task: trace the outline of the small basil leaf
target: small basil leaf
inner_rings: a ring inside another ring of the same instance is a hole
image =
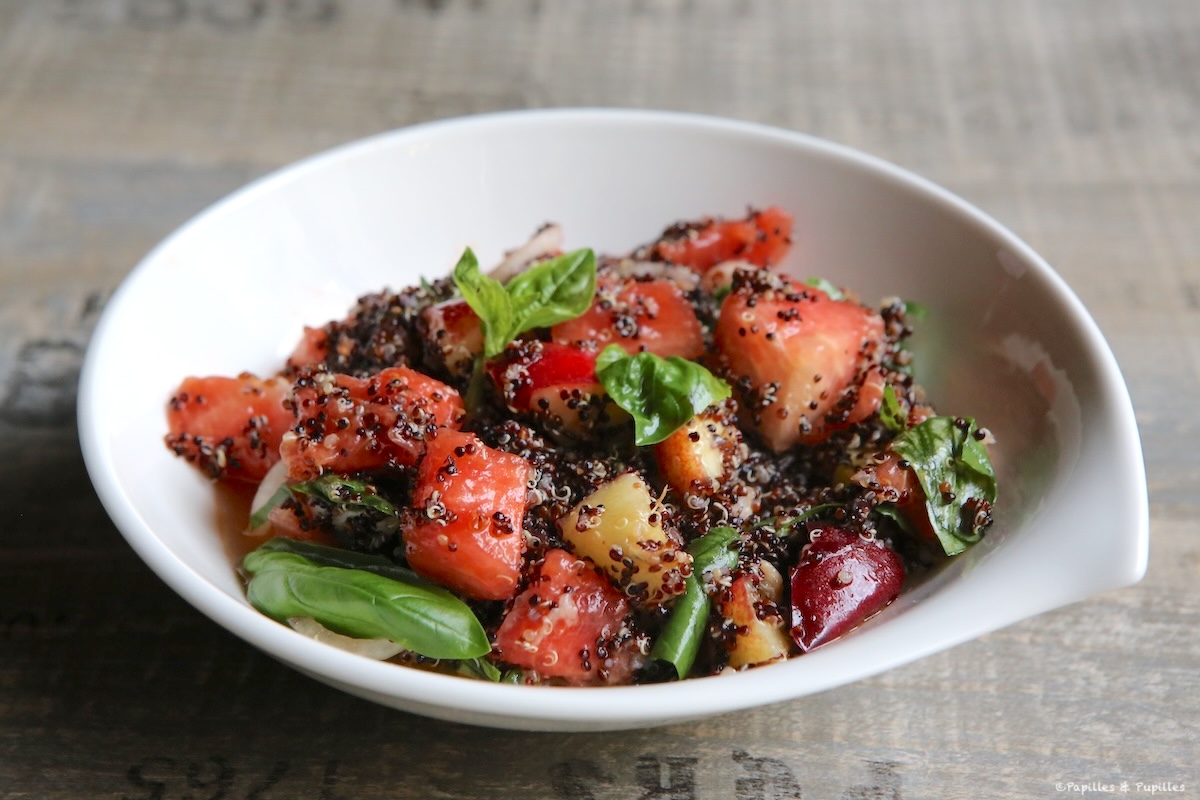
[[[477,258],[471,249],[467,247],[453,272],[453,280],[467,303],[480,319],[484,335],[484,356],[489,357],[499,354],[517,333],[515,312],[510,297],[503,284],[480,271]]]
[[[685,589],[672,606],[671,615],[651,651],[651,657],[669,663],[674,667],[678,678],[683,679],[690,673],[706,632],[712,603],[704,589],[703,576],[705,572],[715,568],[732,569],[737,563],[739,553],[731,547],[739,538],[739,532],[728,526],[719,526],[690,543],[687,548],[693,559],[692,572],[685,580]]]
[[[809,286],[816,288],[828,295],[830,299],[836,301],[846,299],[845,294],[840,288],[828,280],[820,277],[810,277],[804,282]]]
[[[276,620],[285,621],[290,617],[307,616],[336,632],[357,638],[380,638],[392,640],[407,650],[432,658],[461,660],[481,657],[490,652],[491,647],[483,627],[467,605],[448,593],[388,578],[363,570],[320,566],[296,553],[275,551],[262,552],[261,548],[246,556],[242,566],[252,576],[247,587],[247,597],[253,606]]]
[[[334,507],[335,521],[349,517],[355,517],[368,511],[376,512],[384,517],[398,517],[399,513],[393,504],[378,494],[369,484],[333,473],[328,473],[310,481],[281,485],[263,505],[253,511],[249,525],[253,529],[265,524],[271,511],[292,496],[306,495],[323,501]]]
[[[989,502],[995,498],[995,472],[986,448],[982,441],[974,435],[978,429],[972,420],[970,429],[964,438],[962,450],[962,458],[965,465],[987,480],[991,487],[991,494]]]
[[[980,539],[983,531],[975,529],[964,510],[968,505],[984,501],[990,504],[996,499],[996,479],[986,448],[974,435],[978,429],[973,420],[939,416],[930,418],[896,437],[889,447],[909,462],[926,496],[926,509],[937,537],[947,555],[956,555]]]
[[[596,260],[592,249],[581,249],[567,253],[532,266],[512,278],[505,287],[514,310],[516,331],[514,335],[536,328],[547,327],[578,317],[589,309],[595,294],[596,282]]]
[[[922,304],[915,301],[908,300],[904,300],[905,312],[906,316],[914,320],[922,320],[926,319],[928,315],[928,308]]]
[[[397,516],[399,512],[391,502],[376,493],[375,488],[364,482],[333,473],[328,473],[312,480],[290,485],[289,490],[295,494],[304,494],[324,501],[344,511],[359,512],[369,509],[387,516]]]
[[[890,430],[898,432],[904,431],[907,427],[907,416],[904,412],[891,384],[885,385],[879,413],[880,421]]]
[[[635,424],[635,441],[640,447],[654,444],[663,440],[697,414],[730,396],[730,387],[699,364],[674,356],[665,359],[647,352],[630,355],[616,345],[610,345],[597,357],[596,368],[597,377],[612,400],[633,417]]]
[[[399,512],[389,501],[376,493],[375,489],[368,484],[333,473],[328,473],[312,480],[291,485],[291,492],[304,494],[321,499],[350,511],[365,509],[371,509],[387,516],[397,516]]]
[[[500,682],[503,676],[499,668],[485,658],[475,658],[461,661],[457,665],[457,672],[463,676],[495,682]]]

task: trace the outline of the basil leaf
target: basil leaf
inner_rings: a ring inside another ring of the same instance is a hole
[[[277,537],[266,542],[253,552],[262,554],[279,553],[290,553],[301,556],[319,566],[325,566],[368,571],[389,578],[403,582],[421,586],[454,597],[449,592],[421,578],[413,571],[382,556],[366,554],[342,548],[282,537]]]
[[[281,622],[296,616],[309,616],[333,631],[357,638],[379,638],[391,640],[407,650],[432,658],[461,660],[482,657],[492,650],[486,632],[469,607],[448,592],[392,579],[364,570],[321,566],[296,553],[277,551],[264,552],[261,548],[245,556],[242,567],[252,576],[247,587],[247,598],[256,609]]]
[[[828,295],[831,300],[839,301],[845,299],[845,294],[842,289],[826,279],[818,277],[810,277],[804,282],[809,286],[816,288]]]
[[[472,250],[467,248],[454,269],[453,279],[464,299],[480,319],[484,335],[484,357],[489,358],[501,353],[509,342],[521,333],[536,328],[546,327],[578,317],[589,308],[595,293],[596,265],[594,252],[589,249],[576,250],[534,265],[516,276],[505,285],[480,271],[478,261]]]
[[[909,462],[926,496],[926,509],[936,535],[947,555],[958,554],[982,538],[982,531],[974,528],[971,514],[964,513],[964,509],[981,501],[993,503],[996,497],[996,479],[986,448],[974,435],[978,429],[972,419],[957,420],[952,417],[938,416],[930,418],[896,437],[889,447]]]
[[[987,499],[991,502],[995,500],[995,473],[986,448],[982,441],[976,438],[974,434],[977,429],[973,420],[969,420],[970,429],[966,435],[962,450],[962,458],[964,463],[978,474],[985,477],[990,483],[991,489],[990,495]]]
[[[914,320],[923,320],[927,318],[928,314],[928,308],[922,304],[915,301],[907,300],[903,300],[906,316]]]
[[[730,387],[699,364],[674,356],[665,359],[648,352],[630,355],[617,345],[609,345],[596,359],[596,376],[612,400],[635,419],[635,442],[640,446],[655,444],[663,440],[697,414],[731,395]]]
[[[301,493],[324,500],[347,511],[370,509],[388,516],[398,516],[398,511],[390,502],[376,493],[375,489],[368,484],[333,473],[328,473],[312,480],[291,485],[291,492]]]
[[[480,319],[484,335],[484,356],[490,357],[499,354],[516,333],[514,329],[516,317],[511,300],[503,284],[480,271],[477,258],[471,249],[467,247],[452,273],[453,280],[467,303]]]
[[[693,559],[692,572],[685,580],[685,588],[672,607],[671,615],[651,651],[652,658],[670,663],[674,667],[678,678],[683,679],[690,673],[706,632],[712,603],[704,588],[703,577],[705,572],[715,568],[731,569],[737,564],[738,552],[730,548],[739,538],[739,532],[727,525],[713,529],[689,544],[687,548]]]
[[[499,668],[490,661],[484,658],[475,658],[459,662],[457,666],[457,672],[463,676],[495,682],[500,682],[503,676]]]
[[[890,430],[898,432],[904,431],[907,427],[907,417],[899,403],[892,385],[885,385],[879,413],[880,421]]]
[[[250,528],[255,529],[266,523],[271,511],[293,495],[305,494],[326,501],[343,513],[355,515],[369,509],[391,517],[397,517],[399,513],[393,504],[377,494],[369,484],[331,473],[306,482],[281,485],[262,506],[254,510],[249,521]]]
[[[516,334],[536,328],[547,327],[578,317],[588,310],[595,295],[596,283],[596,264],[594,252],[588,248],[570,252],[532,266],[512,278],[505,287],[513,307],[516,320]]]

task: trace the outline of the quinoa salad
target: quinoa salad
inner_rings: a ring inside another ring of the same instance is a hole
[[[926,312],[919,304],[893,297],[869,306],[829,275],[799,280],[777,269],[793,245],[791,213],[772,206],[735,218],[710,217],[674,223],[653,240],[618,256],[564,248],[564,231],[549,223],[496,264],[483,267],[468,248],[448,276],[361,296],[344,318],[305,329],[289,359],[274,374],[186,377],[168,400],[166,447],[217,483],[251,496],[238,564],[251,605],[299,633],[372,658],[479,679],[527,684],[590,686],[661,682],[723,673],[801,656],[859,627],[935,567],[979,541],[991,524],[997,486],[988,453],[992,435],[969,416],[941,416],[915,381],[907,340]]]

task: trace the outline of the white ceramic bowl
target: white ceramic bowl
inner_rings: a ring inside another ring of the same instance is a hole
[[[691,115],[616,110],[560,110],[489,115],[417,126],[341,147],[270,175],[217,204],[170,237],[139,264],[109,303],[89,349],[80,387],[80,432],[87,466],[104,505],[133,548],[166,583],[210,618],[269,654],[328,684],[390,706],[439,718],[509,728],[595,730],[656,725],[787,700],[878,673],[1039,613],[1141,579],[1148,550],[1148,512],[1141,450],[1129,399],[1113,356],[1082,304],[1044,261],[1007,230],[964,201],[912,174],[852,150],[788,131]],[[599,689],[527,687],[472,681],[368,660],[307,639],[252,610],[216,530],[219,507],[212,485],[163,446],[165,400],[184,375],[274,371],[298,339],[302,326],[342,316],[357,295],[448,272],[466,244],[487,264],[549,219],[564,224],[568,245],[616,253],[653,238],[667,223],[709,214],[738,215],[749,205],[781,205],[796,215],[796,244],[784,268],[854,288],[870,303],[892,294],[920,301],[929,311],[914,341],[920,381],[943,413],[974,415],[995,433],[1000,496],[995,525],[981,543],[856,632],[808,655],[735,675],[656,685]]]

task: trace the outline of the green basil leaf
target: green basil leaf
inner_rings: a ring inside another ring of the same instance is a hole
[[[955,555],[981,539],[982,532],[974,528],[969,514],[964,514],[964,508],[970,502],[986,501],[993,504],[996,497],[996,479],[986,448],[974,435],[977,430],[974,420],[966,419],[961,426],[954,417],[938,416],[930,418],[896,437],[889,446],[910,463],[926,496],[926,509],[937,537],[947,555]]]
[[[266,542],[246,557],[256,554],[289,553],[301,556],[316,565],[368,571],[395,580],[421,586],[453,598],[451,593],[419,577],[415,572],[384,557],[321,544],[282,537],[276,537]]]
[[[516,323],[515,335],[534,328],[548,327],[580,316],[590,308],[596,290],[596,260],[592,249],[581,249],[567,253],[532,266],[512,278],[505,287],[513,307]]]
[[[697,414],[730,396],[730,387],[699,364],[674,356],[665,359],[647,352],[630,355],[617,345],[609,345],[597,358],[596,375],[611,399],[634,418],[635,426],[635,441],[640,447],[654,444],[663,440]]]
[[[502,681],[503,674],[497,666],[485,658],[474,658],[459,662],[457,666],[457,672],[463,676],[495,682]]]
[[[453,279],[464,299],[481,320],[484,336],[484,358],[500,354],[511,340],[525,331],[549,326],[578,317],[589,308],[594,297],[596,281],[596,264],[594,252],[589,249],[576,250],[534,265],[516,276],[506,286],[480,271],[478,260],[471,249],[467,248],[454,269]]]
[[[804,282],[809,286],[816,288],[828,295],[831,300],[845,300],[845,294],[842,289],[826,279],[818,277],[810,277]]]
[[[704,589],[703,574],[716,567],[731,569],[737,565],[738,553],[731,547],[739,538],[739,532],[728,526],[719,526],[689,544],[687,549],[693,558],[692,573],[685,580],[685,589],[672,606],[671,615],[651,651],[651,657],[669,663],[674,667],[678,678],[683,679],[690,673],[706,632],[711,608],[711,601]]]
[[[407,650],[432,658],[461,660],[482,657],[492,650],[486,632],[469,607],[448,592],[397,580],[364,570],[321,566],[294,552],[265,551],[261,548],[245,556],[242,567],[252,576],[247,587],[247,596],[253,607],[283,623],[290,617],[308,616],[335,632],[357,638],[379,638],[391,640]]]
[[[291,485],[291,491],[310,495],[351,511],[355,510],[370,509],[388,516],[398,516],[398,511],[392,503],[376,493],[375,489],[368,484],[333,473],[328,473],[312,480]]]
[[[904,431],[907,427],[907,417],[902,408],[891,384],[885,385],[879,413],[880,421],[890,430],[898,432]]]
[[[283,503],[289,496],[303,494],[323,500],[334,506],[339,512],[356,515],[370,509],[389,517],[398,517],[399,512],[392,503],[376,493],[375,488],[363,482],[332,473],[308,481],[281,485],[262,506],[254,510],[250,518],[250,529],[257,528],[266,522],[271,511]]]
[[[928,308],[922,304],[915,301],[907,300],[903,300],[906,316],[914,320],[924,320],[928,315]]]
[[[970,423],[971,427],[965,437],[962,450],[962,457],[965,465],[987,480],[991,487],[991,495],[987,498],[991,503],[995,498],[995,475],[993,466],[986,448],[982,441],[976,438],[974,434],[977,429],[972,419]]]
[[[515,312],[510,297],[503,284],[480,271],[477,258],[471,249],[467,247],[453,272],[453,280],[467,303],[480,319],[484,335],[484,356],[489,357],[499,354],[517,333]]]

